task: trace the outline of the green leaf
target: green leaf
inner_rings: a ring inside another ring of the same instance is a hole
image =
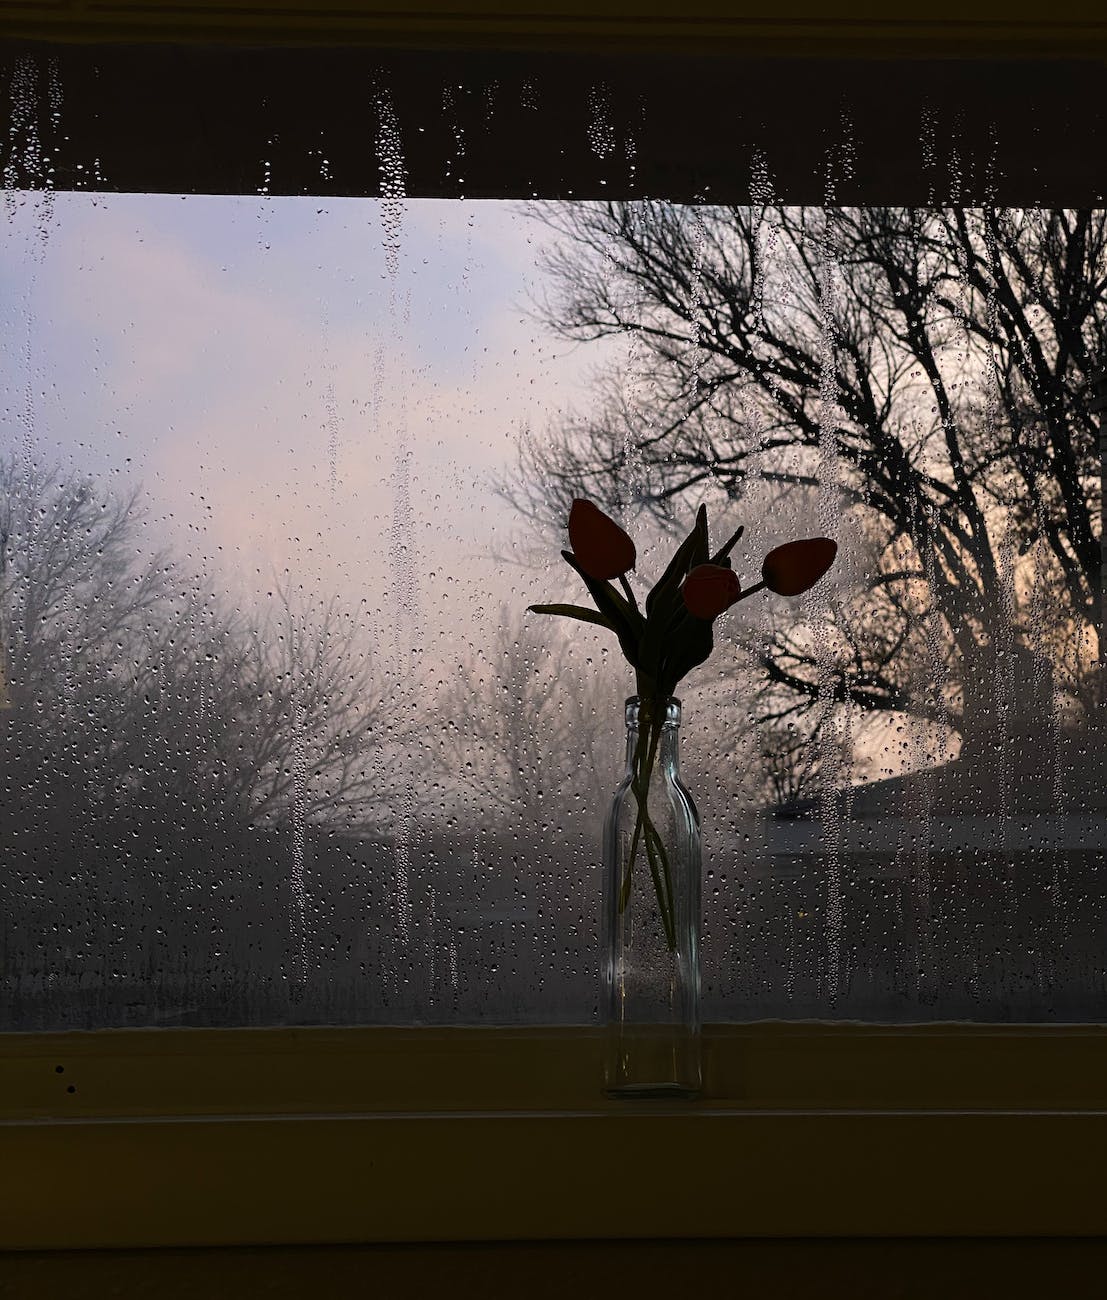
[[[611,622],[601,614],[585,607],[568,604],[542,604],[527,607],[532,612],[564,616],[604,627],[610,630],[615,630]]]
[[[661,689],[663,693],[671,695],[680,681],[693,669],[707,660],[713,649],[713,622],[695,617],[685,610],[685,615],[672,626],[666,639],[666,651],[660,674]]]
[[[643,667],[655,678],[662,676],[662,658],[671,651],[668,641],[671,625],[684,611],[680,591],[680,584],[694,566],[705,561],[708,545],[708,525],[706,507],[701,504],[694,527],[674,555],[661,578],[651,591],[646,601],[647,625],[641,648]]]
[[[707,514],[705,505],[701,505],[697,514],[694,535],[695,539],[689,565],[689,571],[693,568],[708,561],[709,547]]]
[[[583,570],[572,552],[563,550],[562,556],[584,581],[601,614],[606,618],[618,637],[624,655],[633,668],[641,667],[640,643],[646,628],[646,621],[608,581],[594,579]]]
[[[740,526],[733,535],[727,542],[712,558],[710,562],[717,565],[721,565],[728,555],[734,546],[744,533],[744,526]]]
[[[670,591],[677,588],[692,566],[690,560],[697,538],[698,518],[697,524],[688,535],[674,554],[662,576],[651,590],[646,599],[646,612],[648,618],[660,600]]]

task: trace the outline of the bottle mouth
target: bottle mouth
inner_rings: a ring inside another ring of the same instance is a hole
[[[642,717],[648,716],[648,711],[643,706],[642,697],[636,695],[625,700],[625,718],[627,726],[637,728]],[[664,711],[662,722],[663,728],[678,727],[681,720],[681,701],[675,697],[668,697],[660,702]]]

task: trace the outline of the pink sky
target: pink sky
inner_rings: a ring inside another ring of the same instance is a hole
[[[396,610],[388,549],[397,501],[397,455],[407,446],[419,606],[430,627],[480,638],[505,599],[520,609],[539,596],[518,569],[495,562],[523,521],[489,491],[489,475],[511,468],[522,428],[542,429],[588,401],[587,371],[599,359],[551,339],[527,314],[543,230],[512,204],[415,201],[404,206],[399,273],[386,270],[378,203],[367,200],[262,199],[70,194],[56,197],[43,257],[19,256],[34,245],[32,204],[7,231],[9,304],[30,303],[34,441],[41,459],[106,475],[114,486],[141,484],[187,567],[224,575],[228,589],[245,599],[285,569],[315,593],[367,605],[387,641]],[[25,388],[27,323],[10,305],[6,369],[11,393]]]
[[[102,475],[116,489],[142,484],[149,509],[186,569],[221,582],[235,603],[251,603],[283,574],[321,604],[333,597],[362,610],[365,631],[391,657],[416,640],[433,675],[495,641],[504,604],[519,619],[531,601],[583,597],[553,548],[545,574],[498,561],[516,538],[529,543],[528,523],[490,492],[490,476],[513,468],[523,429],[541,433],[591,402],[590,377],[605,355],[597,346],[572,349],[529,316],[531,297],[542,288],[537,258],[548,232],[513,203],[420,200],[403,205],[398,272],[388,272],[379,203],[371,200],[103,195],[59,194],[46,221],[39,201],[29,197],[8,226],[0,274],[6,314],[2,360],[11,414],[21,415],[30,379],[33,442],[40,460]],[[400,493],[398,459],[408,449],[412,591],[403,591],[389,553]],[[573,626],[574,643],[599,649],[604,634]],[[660,562],[640,545],[645,573]],[[883,759],[898,770],[904,758],[888,752]],[[743,544],[760,547],[756,524]]]

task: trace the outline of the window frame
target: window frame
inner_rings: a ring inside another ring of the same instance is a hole
[[[0,1197],[0,1248],[41,1249],[265,1244],[801,1236],[1100,1236],[1107,1228],[1099,1182],[1107,1143],[1107,1031],[1101,1026],[884,1026],[766,1023],[705,1028],[706,1092],[699,1101],[627,1103],[600,1095],[601,1030],[570,1028],[127,1030],[0,1037],[3,1114],[0,1142],[7,1174]]]
[[[0,1147],[5,1159],[0,1248],[132,1247],[266,1243],[668,1237],[810,1236],[1103,1235],[1107,1229],[1099,1179],[1107,1149],[1107,1026],[774,1024],[706,1026],[707,1083],[702,1100],[681,1104],[608,1102],[599,1092],[600,1031],[580,1028],[118,1030],[67,1034],[0,1034]],[[575,49],[742,47],[744,52],[874,57],[1034,55],[1107,59],[1107,26],[1097,5],[1067,0],[1044,21],[1014,22],[997,0],[947,5],[923,19],[884,19],[864,4],[765,6],[703,0],[677,18],[672,0],[612,0],[546,5],[540,21],[515,0],[494,0],[478,15],[458,0],[428,0],[412,20],[369,0],[321,18],[307,4],[155,6],[132,0],[105,11],[26,4],[6,7],[0,35],[38,42],[374,43],[393,47]]]

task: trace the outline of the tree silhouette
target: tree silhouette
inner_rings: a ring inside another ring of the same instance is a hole
[[[1089,643],[1067,688],[1075,702],[1084,697],[1101,613],[1096,430],[1082,391],[1107,345],[1107,213],[1087,211],[836,209],[677,205],[648,202],[564,205],[543,217],[558,238],[545,259],[555,287],[539,311],[558,334],[579,343],[627,336],[651,382],[646,400],[629,402],[617,376],[600,385],[598,409],[542,443],[530,442],[506,494],[538,519],[560,522],[577,494],[617,507],[633,478],[633,499],[665,525],[689,515],[699,494],[717,490],[739,505],[756,482],[785,500],[828,492],[841,503],[843,533],[852,535],[859,581],[832,600],[825,627],[774,627],[762,649],[768,714],[779,717],[831,700],[877,711],[905,710],[969,730],[994,718],[1003,657],[1027,680],[1034,671],[1027,645],[1040,637],[1043,618],[1061,640]]]
[[[483,822],[491,811],[528,824],[564,822],[568,818],[601,819],[621,772],[623,739],[621,717],[614,735],[610,731],[624,698],[609,674],[600,674],[585,645],[571,643],[537,616],[515,617],[503,606],[497,635],[488,652],[478,651],[459,667],[439,704],[442,727],[441,756],[443,770],[455,773],[471,807]]]
[[[178,824],[190,819],[211,826],[271,826],[299,817],[304,823],[370,827],[388,811],[388,793],[379,782],[378,743],[390,721],[361,627],[334,602],[313,605],[304,595],[276,585],[268,612],[258,619],[233,611],[210,579],[187,575],[160,549],[144,553],[145,520],[137,492],[117,500],[86,479],[73,482],[10,459],[0,464],[0,535],[4,540],[0,585],[0,627],[11,699],[4,730],[6,797],[27,808],[55,803],[72,813],[79,803],[110,817],[157,809]]]

